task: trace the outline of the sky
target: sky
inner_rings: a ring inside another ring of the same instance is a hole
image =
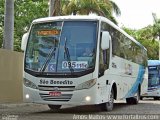
[[[151,25],[153,24],[153,20],[152,13],[156,13],[157,17],[160,18],[160,0],[111,0],[113,1],[117,4],[121,11],[121,16],[116,18],[118,22],[120,27],[123,26],[133,29],[140,29],[145,27],[151,24]]]

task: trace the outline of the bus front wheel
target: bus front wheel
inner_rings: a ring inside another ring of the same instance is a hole
[[[112,88],[110,95],[109,101],[105,103],[102,103],[101,106],[102,110],[109,111],[111,111],[113,109],[114,103],[114,90]]]
[[[159,100],[159,97],[154,97],[154,100]]]

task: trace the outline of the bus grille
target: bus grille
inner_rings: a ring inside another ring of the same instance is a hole
[[[72,94],[66,92],[70,92],[74,91],[75,87],[76,86],[45,86],[39,85],[38,88],[40,91],[57,91],[61,92],[63,93],[59,96],[52,96],[48,93],[50,92],[47,93],[49,94],[39,93],[39,94],[42,99],[46,101],[60,101],[65,102],[69,101],[72,97]]]
[[[38,88],[40,91],[55,91],[55,89],[58,89],[58,91],[63,92],[70,92],[74,91],[75,87],[76,86],[43,86],[39,85]]]
[[[44,94],[40,93],[41,98],[46,101],[59,101],[66,102],[70,100],[72,96],[72,94],[62,94],[62,95],[57,97],[51,96],[48,94]]]

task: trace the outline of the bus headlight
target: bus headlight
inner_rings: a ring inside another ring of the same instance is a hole
[[[91,79],[93,80],[90,80],[78,85],[79,86],[76,86],[75,90],[88,89],[95,85],[96,83],[96,79]]]
[[[29,94],[26,94],[25,97],[27,99],[31,98],[30,97]]]
[[[31,81],[26,79],[25,77],[23,80],[25,86],[28,87],[35,89],[38,89],[36,85],[32,82]]]
[[[91,102],[91,97],[90,96],[86,96],[85,99],[85,100],[89,102],[90,100]]]

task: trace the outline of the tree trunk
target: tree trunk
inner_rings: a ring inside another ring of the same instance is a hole
[[[50,0],[49,3],[49,16],[59,16],[61,13],[61,0]]]
[[[54,11],[54,6],[55,0],[49,0],[49,16],[52,16]]]
[[[60,3],[61,5],[61,0],[55,0],[54,3],[54,8],[52,16],[59,16],[61,13],[61,8]]]
[[[13,50],[14,36],[14,0],[5,0],[5,9],[4,24],[4,31],[3,44],[3,48],[6,49]]]

